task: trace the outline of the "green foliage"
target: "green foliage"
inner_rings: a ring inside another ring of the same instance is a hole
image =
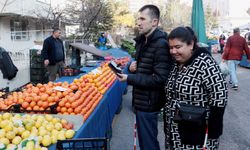
[[[218,22],[217,17],[213,15],[211,7],[208,5],[205,11],[205,19],[206,29],[209,31],[214,28],[217,28],[218,26]]]
[[[79,25],[79,30],[77,34],[77,38],[78,37],[86,39],[92,39],[94,35],[98,34],[98,36],[101,31],[106,31],[111,29],[113,24],[113,13],[111,8],[111,4],[107,1],[99,0],[72,0],[67,2],[67,6],[65,10],[66,16],[67,21]]]
[[[186,4],[185,3],[181,3],[180,0],[168,0],[168,1],[165,7],[161,6],[160,8],[161,12],[162,16],[161,14],[162,26],[165,28],[171,28],[176,27],[182,25],[190,25],[191,16],[191,12],[192,8]]]
[[[114,22],[113,26],[115,27],[126,26],[130,27],[134,27],[135,23],[135,19],[133,15],[129,12],[128,3],[126,1],[122,1],[108,0],[108,1],[110,4],[110,8],[113,13],[113,18]]]
[[[122,40],[121,48],[127,51],[131,56],[132,57],[134,58],[135,56],[136,49],[135,48],[132,42],[131,42],[127,40]]]

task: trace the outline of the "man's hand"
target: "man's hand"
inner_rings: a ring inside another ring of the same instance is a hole
[[[127,81],[128,74],[127,76],[127,74],[123,74],[117,73],[117,76],[118,80],[122,82]]]
[[[49,62],[49,60],[47,59],[45,60],[44,61],[44,65],[47,66],[48,66]]]
[[[136,70],[137,65],[136,61],[134,61],[130,64],[129,68],[130,72],[135,72]]]
[[[224,59],[222,59],[223,64],[226,60]]]

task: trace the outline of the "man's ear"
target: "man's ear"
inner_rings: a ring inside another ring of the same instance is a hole
[[[159,22],[159,20],[157,19],[153,19],[152,21],[152,25],[153,27],[157,27]]]

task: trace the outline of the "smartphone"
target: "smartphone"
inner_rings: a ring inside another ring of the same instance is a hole
[[[118,75],[118,73],[122,73],[122,69],[119,67],[118,66],[114,61],[110,61],[110,63],[108,65],[113,72],[119,77],[120,77],[122,76]]]

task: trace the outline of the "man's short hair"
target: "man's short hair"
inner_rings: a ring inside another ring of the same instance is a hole
[[[56,31],[61,31],[61,29],[57,28],[53,28],[53,33],[58,32]]]
[[[239,28],[235,28],[234,27],[233,32],[236,33],[240,32],[240,29]]]
[[[149,9],[149,14],[151,17],[152,20],[154,18],[159,19],[160,17],[160,11],[158,7],[154,5],[147,5],[143,6],[142,8],[140,8],[139,12],[141,12],[147,9]]]

